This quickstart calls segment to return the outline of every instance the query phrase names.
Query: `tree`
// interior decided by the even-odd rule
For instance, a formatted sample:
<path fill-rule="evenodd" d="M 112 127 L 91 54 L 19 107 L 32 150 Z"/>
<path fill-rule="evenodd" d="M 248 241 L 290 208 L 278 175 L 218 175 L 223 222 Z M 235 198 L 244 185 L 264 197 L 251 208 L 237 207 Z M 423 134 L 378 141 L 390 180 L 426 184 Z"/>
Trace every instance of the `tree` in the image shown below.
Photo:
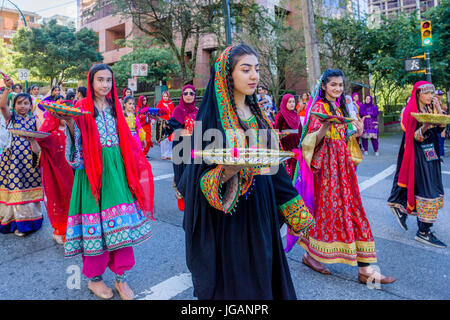
<path fill-rule="evenodd" d="M 450 78 L 448 75 L 448 71 L 450 68 L 450 0 L 443 0 L 440 5 L 433 8 L 426 12 L 424 16 L 425 19 L 430 19 L 432 24 L 432 30 L 433 44 L 430 48 L 431 69 L 433 84 L 438 87 L 444 88 L 447 93 L 447 100 L 450 101 Z"/>
<path fill-rule="evenodd" d="M 57 25 L 55 19 L 39 28 L 32 28 L 28 31 L 27 29 L 23 28 L 18 31 L 12 40 L 13 47 L 11 48 L 17 53 L 14 58 L 16 66 L 30 69 L 32 73 L 43 79 L 49 79 L 51 85 L 55 83 L 60 85 L 64 80 L 71 79 L 79 79 L 85 76 L 86 73 L 94 62 L 99 62 L 103 60 L 101 54 L 97 52 L 98 44 L 98 37 L 94 31 L 84 28 L 77 32 L 73 28 Z"/>
<path fill-rule="evenodd" d="M 148 64 L 148 77 L 140 77 L 139 79 L 144 81 L 145 83 L 154 85 L 159 84 L 159 81 L 167 81 L 178 75 L 179 71 L 179 68 L 170 50 L 163 48 L 153 47 L 149 48 L 141 47 L 121 57 L 120 61 L 114 64 L 112 68 L 114 72 L 117 85 L 122 86 L 127 86 L 127 81 L 131 76 L 131 65 L 137 63 L 144 63 Z"/>
<path fill-rule="evenodd" d="M 183 83 L 191 82 L 195 76 L 195 69 L 197 61 L 197 53 L 201 35 L 211 32 L 214 25 L 213 21 L 214 15 L 218 9 L 219 0 L 176 0 L 172 1 L 158 0 L 111 0 L 107 2 L 112 5 L 115 14 L 119 14 L 125 17 L 131 17 L 134 25 L 141 31 L 153 39 L 157 39 L 163 44 L 168 46 L 175 57 L 180 69 L 181 76 Z M 106 4 L 102 1 L 98 1 L 97 7 L 92 8 L 94 12 Z"/>
<path fill-rule="evenodd" d="M 337 68 L 342 70 L 348 79 L 363 82 L 363 79 L 367 78 L 369 74 L 368 62 L 377 50 L 377 45 L 371 31 L 367 26 L 365 20 L 358 20 L 347 14 L 340 18 L 317 17 L 316 20 L 318 32 L 319 44 L 319 48 L 323 69 L 330 68 Z"/>
<path fill-rule="evenodd" d="M 16 69 L 13 62 L 13 56 L 11 51 L 10 50 L 9 46 L 6 45 L 2 39 L 0 39 L 0 69 L 1 71 L 14 79 L 15 79 L 14 75 L 16 74 Z"/>
<path fill-rule="evenodd" d="M 260 80 L 272 93 L 274 97 L 276 106 L 279 104 L 281 93 L 286 87 L 286 82 L 288 78 L 294 81 L 297 81 L 305 77 L 306 62 L 304 46 L 304 39 L 301 30 L 297 30 L 288 25 L 286 19 L 287 12 L 280 8 L 273 12 L 259 5 L 254 5 L 246 9 L 245 14 L 244 28 L 241 33 L 235 35 L 236 40 L 249 44 L 258 52 L 260 68 Z"/>

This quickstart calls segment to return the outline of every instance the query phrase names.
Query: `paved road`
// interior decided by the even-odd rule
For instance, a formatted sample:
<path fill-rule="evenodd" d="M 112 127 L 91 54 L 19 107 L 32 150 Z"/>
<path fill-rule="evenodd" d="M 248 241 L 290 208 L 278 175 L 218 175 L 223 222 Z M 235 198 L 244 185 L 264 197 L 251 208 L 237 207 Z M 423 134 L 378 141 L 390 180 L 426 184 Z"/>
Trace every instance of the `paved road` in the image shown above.
<path fill-rule="evenodd" d="M 380 157 L 368 155 L 358 169 L 358 174 L 364 206 L 374 234 L 380 268 L 383 273 L 397 277 L 397 282 L 378 290 L 368 288 L 357 281 L 357 268 L 344 265 L 330 265 L 331 276 L 319 275 L 300 263 L 304 250 L 297 245 L 287 256 L 298 299 L 450 299 L 450 248 L 440 249 L 427 246 L 415 241 L 416 223 L 414 219 L 408 219 L 409 231 L 403 231 L 397 224 L 386 203 L 392 184 L 393 173 L 389 174 L 391 165 L 395 165 L 400 139 L 397 135 L 382 137 L 380 144 Z M 138 299 L 172 299 L 183 300 L 194 299 L 190 274 L 185 264 L 184 235 L 182 227 L 182 213 L 178 211 L 172 187 L 172 167 L 170 162 L 159 160 L 159 147 L 151 150 L 153 171 L 156 179 L 155 214 L 157 220 L 153 224 L 153 238 L 135 247 L 136 265 L 127 278 Z M 39 231 L 24 238 L 19 238 L 12 234 L 0 236 L 0 299 L 89 299 L 97 299 L 87 289 L 87 279 L 79 273 L 82 266 L 81 257 L 63 258 L 63 247 L 55 244 L 51 237 L 52 231 L 48 219 L 44 219 L 44 225 Z M 449 212 L 450 190 L 450 156 L 443 163 L 445 198 L 445 207 L 441 212 L 434 229 L 440 239 L 450 245 L 450 216 Z M 112 285 L 114 281 L 114 275 L 108 270 L 104 276 L 106 283 Z M 116 293 L 114 299 L 120 299 Z"/>

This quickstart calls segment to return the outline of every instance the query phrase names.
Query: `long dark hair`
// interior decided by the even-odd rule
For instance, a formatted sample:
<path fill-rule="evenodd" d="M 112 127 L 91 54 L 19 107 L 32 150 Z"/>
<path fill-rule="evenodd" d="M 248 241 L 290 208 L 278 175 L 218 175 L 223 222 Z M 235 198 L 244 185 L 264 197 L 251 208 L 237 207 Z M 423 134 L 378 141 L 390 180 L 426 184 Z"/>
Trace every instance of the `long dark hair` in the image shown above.
<path fill-rule="evenodd" d="M 322 89 L 322 85 L 325 86 L 329 83 L 332 77 L 340 77 L 344 80 L 343 81 L 345 85 L 345 76 L 342 70 L 338 69 L 328 69 L 323 73 L 322 80 L 322 81 L 320 85 L 319 95 L 322 100 L 326 103 L 328 103 L 331 107 L 331 103 L 326 99 L 326 96 L 324 90 Z M 339 104 L 340 105 L 336 104 L 339 108 L 344 116 L 345 117 L 349 117 L 349 114 L 345 99 L 345 90 L 344 90 L 339 98 Z M 337 115 L 334 109 L 335 108 L 330 108 L 330 111 L 334 114 L 332 115 Z"/>
<path fill-rule="evenodd" d="M 24 98 L 24 100 L 29 100 L 30 104 L 30 112 L 32 109 L 33 105 L 33 101 L 31 95 L 27 93 L 20 93 L 16 95 L 13 100 L 12 110 L 11 119 L 13 124 L 15 123 L 15 119 L 16 111 L 15 109 L 17 100 L 20 98 Z"/>
<path fill-rule="evenodd" d="M 227 73 L 226 78 L 229 95 L 233 110 L 237 115 L 237 109 L 236 104 L 234 98 L 234 82 L 232 77 L 232 73 L 237 63 L 240 58 L 246 55 L 252 55 L 258 58 L 258 54 L 254 49 L 249 46 L 244 44 L 241 44 L 232 48 L 229 53 L 226 69 Z M 252 95 L 247 95 L 245 98 L 245 103 L 249 106 L 252 113 L 256 118 L 258 123 L 259 129 L 268 129 L 271 127 L 264 118 L 262 114 L 262 110 L 257 102 L 256 90 Z M 248 130 L 250 128 L 239 118 L 241 117 L 237 116 L 240 125 L 244 130 Z M 268 136 L 269 149 L 270 148 L 271 142 L 270 136 Z"/>
<path fill-rule="evenodd" d="M 123 105 L 124 115 L 126 118 L 128 115 L 128 114 L 126 110 L 125 104 L 130 100 L 133 100 L 134 102 L 134 97 L 132 96 L 126 96 L 123 101 Z M 136 116 L 136 112 L 135 114 L 134 110 L 132 114 Z"/>
<path fill-rule="evenodd" d="M 94 118 L 98 117 L 99 112 L 96 106 L 95 105 L 95 95 L 93 85 L 94 77 L 97 72 L 103 70 L 107 70 L 111 72 L 113 79 L 114 75 L 112 70 L 108 65 L 104 64 L 96 64 L 90 69 L 88 77 L 89 81 L 89 85 L 91 89 L 91 93 L 93 104 L 94 114 Z M 107 102 L 111 105 L 111 114 L 115 119 L 117 116 L 116 111 L 115 100 L 114 98 L 116 93 L 115 91 L 116 89 L 114 85 L 112 85 L 111 90 L 111 97 L 113 98 L 106 98 Z"/>

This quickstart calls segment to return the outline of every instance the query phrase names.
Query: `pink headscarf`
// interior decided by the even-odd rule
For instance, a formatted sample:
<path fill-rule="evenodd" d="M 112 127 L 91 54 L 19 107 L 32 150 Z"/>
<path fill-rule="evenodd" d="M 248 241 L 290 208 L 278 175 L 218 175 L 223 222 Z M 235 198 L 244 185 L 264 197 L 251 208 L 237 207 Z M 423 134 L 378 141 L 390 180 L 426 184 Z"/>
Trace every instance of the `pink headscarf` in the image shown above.
<path fill-rule="evenodd" d="M 362 102 L 359 100 L 355 103 L 359 106 L 357 107 L 361 107 L 362 106 Z M 352 101 L 355 95 L 358 95 L 358 98 L 359 96 L 360 98 L 359 93 L 356 92 L 352 94 Z"/>
<path fill-rule="evenodd" d="M 287 104 L 289 100 L 289 99 L 294 98 L 294 96 L 290 94 L 285 94 L 282 99 L 280 106 L 280 113 L 284 118 L 288 125 L 291 129 L 298 129 L 300 125 L 300 120 L 301 120 L 295 109 L 294 110 L 290 110 L 287 108 Z"/>

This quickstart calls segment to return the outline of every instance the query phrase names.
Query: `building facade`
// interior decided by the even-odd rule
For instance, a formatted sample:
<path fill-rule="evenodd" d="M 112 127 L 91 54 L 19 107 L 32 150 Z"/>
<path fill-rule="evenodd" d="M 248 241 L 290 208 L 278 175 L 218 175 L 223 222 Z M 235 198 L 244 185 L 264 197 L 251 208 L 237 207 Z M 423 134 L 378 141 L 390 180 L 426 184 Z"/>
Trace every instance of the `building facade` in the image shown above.
<path fill-rule="evenodd" d="M 0 12 L 0 37 L 5 43 L 9 44 L 19 28 L 23 27 L 25 24 L 22 15 L 15 9 L 11 9 L 4 6 Z M 36 22 L 42 17 L 35 13 L 26 11 L 22 11 L 24 17 L 28 27 L 37 27 L 41 26 Z"/>
<path fill-rule="evenodd" d="M 409 13 L 416 11 L 419 19 L 421 18 L 421 14 L 426 11 L 430 8 L 434 7 L 440 4 L 440 0 L 368 0 L 369 4 L 369 13 L 371 17 L 374 22 L 379 22 L 382 15 L 388 17 L 402 12 Z"/>
<path fill-rule="evenodd" d="M 51 20 L 55 20 L 58 25 L 65 26 L 73 28 L 77 27 L 76 26 L 76 20 L 73 18 L 67 16 L 61 15 L 52 15 L 54 16 L 44 18 L 42 19 L 42 23 L 47 23 L 51 21 Z"/>

